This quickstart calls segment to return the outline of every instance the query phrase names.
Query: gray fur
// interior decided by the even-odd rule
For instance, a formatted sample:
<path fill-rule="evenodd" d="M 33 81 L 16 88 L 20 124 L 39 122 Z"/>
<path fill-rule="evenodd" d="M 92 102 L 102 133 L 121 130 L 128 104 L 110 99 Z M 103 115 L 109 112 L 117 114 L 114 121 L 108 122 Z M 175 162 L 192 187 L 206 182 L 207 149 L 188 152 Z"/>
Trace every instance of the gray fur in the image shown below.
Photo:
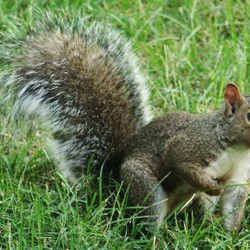
<path fill-rule="evenodd" d="M 230 83 L 225 88 L 225 107 L 221 110 L 207 115 L 194 115 L 186 113 L 172 113 L 156 119 L 144 127 L 139 129 L 127 145 L 126 152 L 120 171 L 121 178 L 125 186 L 129 187 L 130 195 L 130 203 L 144 205 L 150 208 L 144 212 L 150 217 L 154 216 L 154 223 L 155 227 L 162 223 L 164 216 L 185 201 L 191 199 L 196 192 L 204 192 L 213 196 L 219 196 L 221 191 L 220 184 L 234 186 L 226 189 L 216 201 L 221 200 L 221 214 L 226 217 L 224 227 L 228 232 L 239 230 L 243 214 L 246 199 L 249 192 L 250 170 L 250 122 L 249 118 L 250 102 L 250 96 L 242 96 L 236 86 Z M 203 202 L 206 209 L 213 209 L 212 198 L 210 202 Z M 144 197 L 146 193 L 152 194 L 145 201 Z"/>
<path fill-rule="evenodd" d="M 54 139 L 50 143 L 51 150 L 60 168 L 71 180 L 75 181 L 81 174 L 92 156 L 97 165 L 101 165 L 112 152 L 119 158 L 119 153 L 127 141 L 135 132 L 138 128 L 148 123 L 152 117 L 150 109 L 147 104 L 148 92 L 144 78 L 140 71 L 136 57 L 133 52 L 131 46 L 119 33 L 115 31 L 107 24 L 95 23 L 88 27 L 84 24 L 84 20 L 79 19 L 75 24 L 66 23 L 62 20 L 57 21 L 57 25 L 54 24 L 55 18 L 48 14 L 44 21 L 46 25 L 38 24 L 37 30 L 41 30 L 36 34 L 30 35 L 21 46 L 22 54 L 14 59 L 14 72 L 9 76 L 6 86 L 11 86 L 11 95 L 15 100 L 14 110 L 16 114 L 22 114 L 39 116 L 41 124 L 46 124 L 51 130 Z"/>

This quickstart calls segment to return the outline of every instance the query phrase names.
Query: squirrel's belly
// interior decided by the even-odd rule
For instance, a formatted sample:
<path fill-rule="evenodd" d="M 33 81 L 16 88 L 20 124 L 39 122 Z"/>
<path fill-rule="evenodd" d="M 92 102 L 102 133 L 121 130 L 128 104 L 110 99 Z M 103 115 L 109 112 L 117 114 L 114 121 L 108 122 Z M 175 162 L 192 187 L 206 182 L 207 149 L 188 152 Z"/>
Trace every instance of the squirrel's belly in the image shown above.
<path fill-rule="evenodd" d="M 213 179 L 221 180 L 225 183 L 235 183 L 242 184 L 247 183 L 250 178 L 250 149 L 245 147 L 231 147 L 220 153 L 216 160 L 210 163 L 208 167 L 205 168 L 205 172 Z"/>

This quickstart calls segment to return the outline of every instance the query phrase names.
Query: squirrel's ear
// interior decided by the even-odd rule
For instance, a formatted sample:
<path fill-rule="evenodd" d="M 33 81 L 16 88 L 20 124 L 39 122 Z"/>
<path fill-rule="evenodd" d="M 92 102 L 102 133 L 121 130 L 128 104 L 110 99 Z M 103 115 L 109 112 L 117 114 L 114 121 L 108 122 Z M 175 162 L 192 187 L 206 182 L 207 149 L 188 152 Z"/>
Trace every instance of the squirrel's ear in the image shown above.
<path fill-rule="evenodd" d="M 235 84 L 231 83 L 228 83 L 224 91 L 224 97 L 226 106 L 225 109 L 225 114 L 229 117 L 233 116 L 236 111 L 243 101 L 243 98 L 238 88 Z"/>

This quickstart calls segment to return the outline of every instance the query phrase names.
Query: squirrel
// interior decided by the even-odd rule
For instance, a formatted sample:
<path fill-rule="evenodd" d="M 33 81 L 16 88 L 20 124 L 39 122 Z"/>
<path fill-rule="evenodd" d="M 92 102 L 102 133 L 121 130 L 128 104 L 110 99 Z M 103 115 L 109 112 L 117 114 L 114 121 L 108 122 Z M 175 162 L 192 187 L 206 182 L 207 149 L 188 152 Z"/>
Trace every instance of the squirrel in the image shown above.
<path fill-rule="evenodd" d="M 208 197 L 211 201 L 220 199 L 225 229 L 231 232 L 240 228 L 246 199 L 249 192 L 250 170 L 250 96 L 242 94 L 234 83 L 227 83 L 224 92 L 225 106 L 220 110 L 210 114 L 192 114 L 181 112 L 171 113 L 154 119 L 148 101 L 149 92 L 137 58 L 130 43 L 119 33 L 107 25 L 95 23 L 86 28 L 79 22 L 76 26 L 65 25 L 57 26 L 49 24 L 39 28 L 39 32 L 28 35 L 26 40 L 21 44 L 21 55 L 15 57 L 11 74 L 7 80 L 6 86 L 11 86 L 10 95 L 16 100 L 12 110 L 17 114 L 37 115 L 42 123 L 50 128 L 52 138 L 49 143 L 56 162 L 60 169 L 71 181 L 76 182 L 84 173 L 89 161 L 99 167 L 104 163 L 118 170 L 121 183 L 128 189 L 128 200 L 131 205 L 145 206 L 143 213 L 154 228 L 159 228 L 166 216 L 182 202 L 189 199 L 195 193 L 203 194 L 205 209 L 210 209 L 211 204 L 205 201 Z M 222 182 L 224 189 L 219 186 Z"/>

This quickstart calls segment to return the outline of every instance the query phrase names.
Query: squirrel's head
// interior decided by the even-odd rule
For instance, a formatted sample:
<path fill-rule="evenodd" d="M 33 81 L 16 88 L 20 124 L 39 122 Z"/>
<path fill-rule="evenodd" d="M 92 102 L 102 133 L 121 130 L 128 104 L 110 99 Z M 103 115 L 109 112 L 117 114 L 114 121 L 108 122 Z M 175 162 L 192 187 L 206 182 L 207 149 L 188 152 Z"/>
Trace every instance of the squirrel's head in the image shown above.
<path fill-rule="evenodd" d="M 225 88 L 224 92 L 225 108 L 224 112 L 226 117 L 229 121 L 230 125 L 230 136 L 231 136 L 233 140 L 237 140 L 240 143 L 246 144 L 246 145 L 250 146 L 250 96 L 244 95 L 241 94 L 238 88 L 235 84 L 231 83 L 228 83 Z"/>

